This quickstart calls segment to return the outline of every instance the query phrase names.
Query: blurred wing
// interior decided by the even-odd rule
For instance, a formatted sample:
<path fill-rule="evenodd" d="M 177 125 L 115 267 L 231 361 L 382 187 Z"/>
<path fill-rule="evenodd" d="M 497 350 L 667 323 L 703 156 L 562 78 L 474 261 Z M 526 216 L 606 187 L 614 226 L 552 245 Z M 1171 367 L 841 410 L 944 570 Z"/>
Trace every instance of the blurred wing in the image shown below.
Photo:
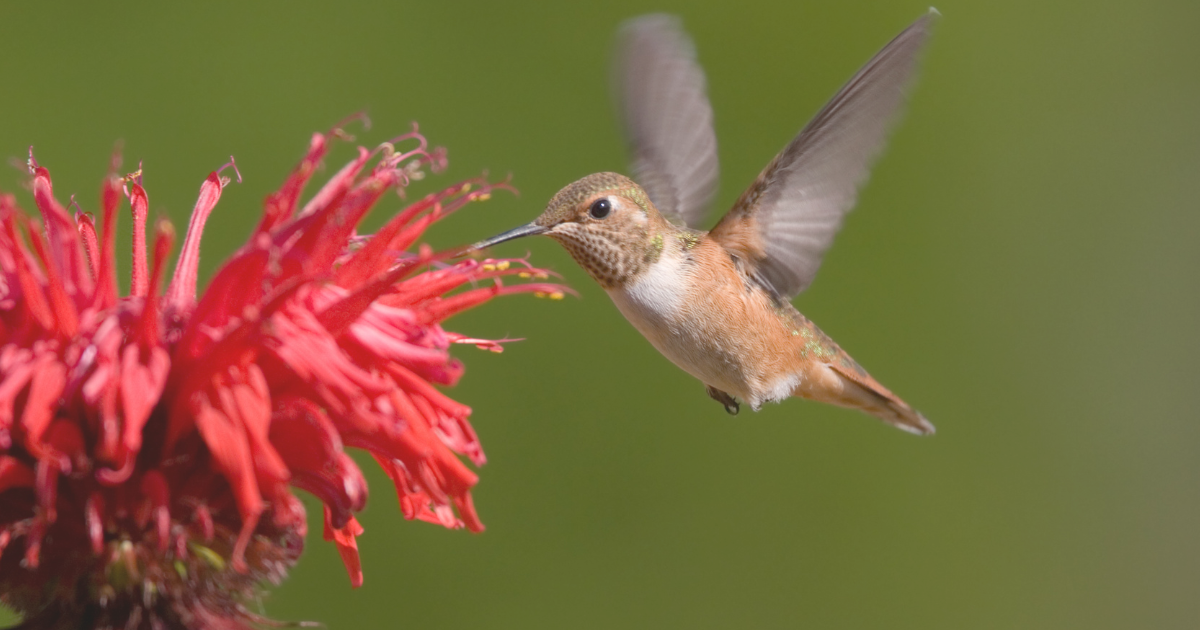
<path fill-rule="evenodd" d="M 827 103 L 807 126 L 778 154 L 713 230 L 710 235 L 746 264 L 780 296 L 793 297 L 810 285 L 843 219 L 855 203 L 858 186 L 866 179 L 871 161 L 881 149 L 888 129 L 904 99 L 919 54 L 936 13 L 931 10 L 886 45 Z"/>
<path fill-rule="evenodd" d="M 717 151 L 711 108 L 706 95 L 706 79 L 695 58 L 695 49 L 676 16 L 648 15 L 626 22 L 619 31 L 614 80 L 621 118 L 632 154 L 634 179 L 646 190 L 655 206 L 667 217 L 694 227 L 701 220 L 716 188 L 718 173 Z"/>

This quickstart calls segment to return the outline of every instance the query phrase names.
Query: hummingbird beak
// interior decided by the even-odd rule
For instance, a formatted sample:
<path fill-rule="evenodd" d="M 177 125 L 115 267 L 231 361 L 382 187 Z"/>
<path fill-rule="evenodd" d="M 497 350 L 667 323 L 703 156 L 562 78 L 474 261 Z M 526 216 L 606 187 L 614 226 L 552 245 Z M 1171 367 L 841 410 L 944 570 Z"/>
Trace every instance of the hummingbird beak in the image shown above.
<path fill-rule="evenodd" d="M 549 231 L 549 229 L 535 223 L 527 224 L 478 242 L 470 246 L 466 251 L 474 251 L 487 248 L 503 242 L 527 236 L 543 234 Z"/>

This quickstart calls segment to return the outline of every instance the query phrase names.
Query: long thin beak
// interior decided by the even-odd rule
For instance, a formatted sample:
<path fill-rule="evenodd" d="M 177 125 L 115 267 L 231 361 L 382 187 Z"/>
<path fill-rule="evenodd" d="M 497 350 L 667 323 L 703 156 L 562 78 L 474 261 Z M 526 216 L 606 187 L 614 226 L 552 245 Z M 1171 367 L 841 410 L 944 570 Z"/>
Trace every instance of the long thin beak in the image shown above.
<path fill-rule="evenodd" d="M 543 234 L 548 231 L 548 228 L 532 223 L 527 224 L 478 242 L 468 247 L 466 251 L 473 251 L 487 248 L 503 242 L 527 236 Z"/>

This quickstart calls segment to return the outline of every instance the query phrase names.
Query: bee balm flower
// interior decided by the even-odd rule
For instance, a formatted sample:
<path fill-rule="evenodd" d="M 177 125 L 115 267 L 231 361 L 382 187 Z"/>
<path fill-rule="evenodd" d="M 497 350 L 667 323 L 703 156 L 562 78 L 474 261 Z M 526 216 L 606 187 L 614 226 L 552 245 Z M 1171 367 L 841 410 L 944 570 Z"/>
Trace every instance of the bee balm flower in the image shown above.
<path fill-rule="evenodd" d="M 291 488 L 303 488 L 323 502 L 325 538 L 336 543 L 355 587 L 363 581 L 355 539 L 363 530 L 352 514 L 362 509 L 368 494 L 363 476 L 344 448 L 369 450 L 394 483 L 405 517 L 482 531 L 469 493 L 478 477 L 458 456 L 480 466 L 485 457 L 468 419 L 471 410 L 433 387 L 454 384 L 464 369 L 447 351 L 454 342 L 498 350 L 498 343 L 444 331 L 443 319 L 509 292 L 561 295 L 562 287 L 537 281 L 505 286 L 501 276 L 547 277 L 521 261 L 458 261 L 415 245 L 427 226 L 473 200 L 486 198 L 494 186 L 481 179 L 462 183 L 410 204 L 370 238 L 357 235 L 354 227 L 384 194 L 445 163 L 415 130 L 373 151 L 363 149 L 303 206 L 298 201 L 334 134 L 314 135 L 306 155 L 277 192 L 268 195 L 260 222 L 246 244 L 219 269 L 202 295 L 196 293 L 201 231 L 229 180 L 214 171 L 203 182 L 170 284 L 160 292 L 175 234 L 168 224 L 159 224 L 149 247 L 145 237 L 148 198 L 139 174 L 104 181 L 99 233 L 89 214 L 70 215 L 53 194 L 50 172 L 29 156 L 34 200 L 42 218 L 40 225 L 17 208 L 13 196 L 0 194 L 0 595 L 26 618 L 23 627 L 238 628 L 258 619 L 242 606 L 263 581 L 278 582 L 298 559 L 306 532 L 305 510 Z M 118 296 L 115 265 L 115 224 L 123 198 L 128 198 L 134 224 L 131 295 Z"/>

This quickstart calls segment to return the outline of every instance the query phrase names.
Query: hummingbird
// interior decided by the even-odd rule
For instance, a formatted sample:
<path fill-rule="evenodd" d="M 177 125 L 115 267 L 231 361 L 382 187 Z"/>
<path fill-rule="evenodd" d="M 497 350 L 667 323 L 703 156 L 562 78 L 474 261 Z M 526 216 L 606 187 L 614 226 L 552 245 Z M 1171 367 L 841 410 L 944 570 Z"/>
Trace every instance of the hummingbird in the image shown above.
<path fill-rule="evenodd" d="M 656 14 L 632 19 L 619 28 L 613 79 L 623 127 L 632 155 L 632 178 L 612 172 L 593 173 L 561 189 L 534 221 L 469 246 L 471 252 L 524 236 L 545 235 L 559 242 L 611 298 L 620 312 L 661 354 L 705 385 L 707 394 L 734 416 L 740 409 L 739 399 L 756 411 L 765 403 L 798 397 L 864 411 L 908 432 L 931 435 L 935 427 L 912 407 L 875 380 L 843 350 L 791 304 L 791 299 L 809 286 L 870 168 L 903 101 L 936 12 L 932 9 L 889 42 L 857 72 L 767 166 L 709 232 L 698 229 L 716 189 L 718 162 L 712 111 L 693 44 L 675 16 Z"/>

